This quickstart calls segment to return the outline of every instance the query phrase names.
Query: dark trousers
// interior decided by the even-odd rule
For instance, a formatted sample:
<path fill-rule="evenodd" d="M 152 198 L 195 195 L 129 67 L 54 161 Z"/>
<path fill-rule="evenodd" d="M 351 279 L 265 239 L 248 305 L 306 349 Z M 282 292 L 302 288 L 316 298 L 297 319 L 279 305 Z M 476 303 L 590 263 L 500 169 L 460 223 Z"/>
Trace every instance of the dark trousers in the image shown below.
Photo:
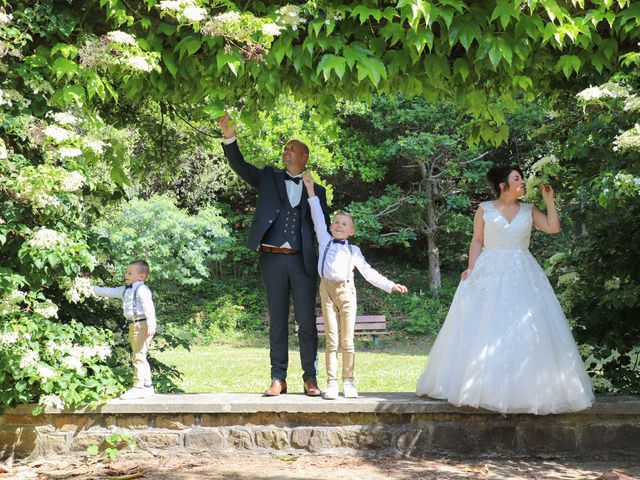
<path fill-rule="evenodd" d="M 293 254 L 261 253 L 259 263 L 262 278 L 266 292 L 270 318 L 269 336 L 270 342 L 271 377 L 286 380 L 288 365 L 288 321 L 290 301 L 293 297 L 295 320 L 298 325 L 298 334 L 300 349 L 300 357 L 303 374 L 303 380 L 316 377 L 316 363 L 318 343 L 318 338 L 315 317 L 316 275 L 309 276 L 305 269 L 302 254 Z"/>

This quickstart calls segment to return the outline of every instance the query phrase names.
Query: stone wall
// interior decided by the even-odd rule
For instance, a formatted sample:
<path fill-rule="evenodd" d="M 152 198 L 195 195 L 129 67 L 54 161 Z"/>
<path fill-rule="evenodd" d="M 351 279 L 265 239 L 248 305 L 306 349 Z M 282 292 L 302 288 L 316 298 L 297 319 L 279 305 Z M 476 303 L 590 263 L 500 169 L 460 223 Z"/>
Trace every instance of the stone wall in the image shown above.
<path fill-rule="evenodd" d="M 438 454 L 460 455 L 531 456 L 620 456 L 640 458 L 640 398 L 626 397 L 602 398 L 589 410 L 572 414 L 539 416 L 531 415 L 502 415 L 482 410 L 455 407 L 444 402 L 420 399 L 411 394 L 368 394 L 359 399 L 330 402 L 298 395 L 288 395 L 268 400 L 257 395 L 209 395 L 156 395 L 151 399 L 128 403 L 113 401 L 99 407 L 75 411 L 49 410 L 38 416 L 31 416 L 30 406 L 21 406 L 5 413 L 0 419 L 0 454 L 35 457 L 62 454 L 84 454 L 90 445 L 106 446 L 105 439 L 114 433 L 130 433 L 139 450 L 159 450 L 206 451 L 227 453 L 239 450 L 258 453 L 278 451 L 282 453 L 305 451 L 316 453 L 351 451 L 418 456 Z"/>

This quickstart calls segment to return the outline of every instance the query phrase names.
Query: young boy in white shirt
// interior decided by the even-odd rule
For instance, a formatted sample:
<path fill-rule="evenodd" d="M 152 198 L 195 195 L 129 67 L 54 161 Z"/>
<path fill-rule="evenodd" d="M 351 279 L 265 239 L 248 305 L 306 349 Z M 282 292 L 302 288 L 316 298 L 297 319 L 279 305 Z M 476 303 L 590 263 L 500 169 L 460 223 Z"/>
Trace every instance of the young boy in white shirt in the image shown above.
<path fill-rule="evenodd" d="M 355 358 L 354 335 L 357 301 L 353 272 L 354 267 L 358 269 L 365 279 L 373 285 L 388 292 L 407 293 L 407 288 L 388 279 L 372 268 L 366 261 L 360 249 L 348 242 L 348 238 L 355 233 L 353 218 L 347 212 L 338 212 L 334 217 L 331 225 L 327 228 L 320 204 L 314 192 L 312 175 L 307 171 L 303 177 L 319 246 L 318 272 L 321 278 L 320 291 L 322 310 L 325 324 L 326 346 L 325 357 L 328 383 L 322 398 L 330 400 L 338 398 L 337 359 L 338 346 L 342 346 L 343 372 L 343 393 L 346 398 L 358 398 L 358 393 L 354 383 L 354 362 Z"/>
<path fill-rule="evenodd" d="M 98 296 L 117 298 L 123 301 L 123 313 L 129 324 L 129 337 L 132 353 L 132 361 L 134 369 L 133 387 L 122 395 L 119 399 L 126 400 L 144 398 L 154 394 L 154 389 L 152 384 L 150 367 L 147 359 L 147 355 L 152 339 L 156 332 L 156 321 L 155 310 L 150 289 L 144 282 L 148 276 L 150 271 L 148 263 L 143 260 L 135 260 L 128 265 L 127 271 L 124 275 L 125 285 L 115 288 L 93 287 L 94 293 Z"/>

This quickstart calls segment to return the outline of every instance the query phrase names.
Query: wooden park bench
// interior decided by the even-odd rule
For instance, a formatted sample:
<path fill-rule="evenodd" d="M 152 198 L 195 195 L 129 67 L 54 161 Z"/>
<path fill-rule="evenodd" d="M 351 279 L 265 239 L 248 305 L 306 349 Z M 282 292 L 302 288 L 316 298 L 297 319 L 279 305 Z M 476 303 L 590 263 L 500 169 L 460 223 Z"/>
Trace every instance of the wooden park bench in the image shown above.
<path fill-rule="evenodd" d="M 379 345 L 379 336 L 392 333 L 387 330 L 386 316 L 382 315 L 364 315 L 362 316 L 356 316 L 354 332 L 354 336 L 365 335 L 371 335 L 375 346 Z M 324 318 L 321 316 L 316 317 L 316 322 L 318 333 L 323 335 L 325 332 L 325 327 Z M 296 333 L 298 329 L 296 324 Z"/>

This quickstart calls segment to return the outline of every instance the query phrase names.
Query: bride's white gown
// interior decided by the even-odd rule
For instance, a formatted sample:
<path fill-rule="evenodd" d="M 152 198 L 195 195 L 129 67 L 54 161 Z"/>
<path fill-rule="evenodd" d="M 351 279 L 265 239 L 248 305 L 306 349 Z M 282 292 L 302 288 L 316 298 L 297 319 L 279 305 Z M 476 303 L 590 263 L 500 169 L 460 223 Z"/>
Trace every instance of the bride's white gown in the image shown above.
<path fill-rule="evenodd" d="M 579 354 L 567 320 L 545 274 L 528 249 L 532 225 L 532 204 L 522 204 L 511 224 L 501 215 L 492 202 L 484 202 L 484 248 L 467 279 L 459 284 L 445 322 L 432 347 L 426 368 L 417 382 L 417 394 L 445 399 L 454 404 L 485 408 L 504 413 L 524 413 L 543 414 L 576 411 L 589 407 L 594 401 L 591 383 Z"/>

